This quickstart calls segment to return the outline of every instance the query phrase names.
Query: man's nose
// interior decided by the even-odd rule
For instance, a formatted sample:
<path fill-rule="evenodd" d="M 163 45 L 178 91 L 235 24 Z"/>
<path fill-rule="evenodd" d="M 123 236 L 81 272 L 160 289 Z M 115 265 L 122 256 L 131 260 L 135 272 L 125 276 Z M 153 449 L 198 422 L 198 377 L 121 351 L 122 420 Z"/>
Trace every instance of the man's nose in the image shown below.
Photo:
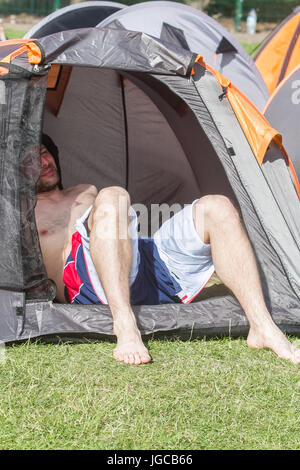
<path fill-rule="evenodd" d="M 48 160 L 46 156 L 44 155 L 42 155 L 41 158 L 41 164 L 42 168 L 47 166 L 48 164 Z"/>

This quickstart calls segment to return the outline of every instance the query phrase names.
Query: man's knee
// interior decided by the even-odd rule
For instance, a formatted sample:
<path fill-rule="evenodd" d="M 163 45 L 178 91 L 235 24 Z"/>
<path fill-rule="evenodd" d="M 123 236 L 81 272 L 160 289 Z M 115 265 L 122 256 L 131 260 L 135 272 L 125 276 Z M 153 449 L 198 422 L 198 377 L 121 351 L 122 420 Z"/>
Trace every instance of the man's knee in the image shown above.
<path fill-rule="evenodd" d="M 127 202 L 130 202 L 130 198 L 129 194 L 124 188 L 117 186 L 109 186 L 111 187 L 107 187 L 100 190 L 94 204 L 98 205 L 104 202 L 114 204 L 118 205 L 119 199 L 123 199 Z"/>
<path fill-rule="evenodd" d="M 240 220 L 240 216 L 238 211 L 231 200 L 227 197 L 222 195 L 207 195 L 200 199 L 195 203 L 195 207 L 196 217 L 200 217 L 207 222 L 215 224 L 220 224 L 230 222 L 236 222 Z"/>
<path fill-rule="evenodd" d="M 124 188 L 117 186 L 110 186 L 100 190 L 96 198 L 94 203 L 93 210 L 95 211 L 102 208 L 111 206 L 113 207 L 115 211 L 119 211 L 121 207 L 130 205 L 130 197 L 128 193 Z"/>
<path fill-rule="evenodd" d="M 128 208 L 130 204 L 130 197 L 128 193 L 124 188 L 117 186 L 110 186 L 100 190 L 94 202 L 92 211 L 90 215 L 89 222 L 89 226 L 91 226 L 99 221 L 99 219 L 108 218 L 112 221 L 116 219 L 122 213 L 126 214 L 128 212 Z"/>

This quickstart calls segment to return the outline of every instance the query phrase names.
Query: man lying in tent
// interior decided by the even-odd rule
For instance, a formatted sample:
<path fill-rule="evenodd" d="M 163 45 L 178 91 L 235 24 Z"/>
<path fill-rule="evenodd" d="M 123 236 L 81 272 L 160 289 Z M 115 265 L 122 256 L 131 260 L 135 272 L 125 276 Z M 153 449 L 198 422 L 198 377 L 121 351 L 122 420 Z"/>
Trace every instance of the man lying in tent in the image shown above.
<path fill-rule="evenodd" d="M 57 284 L 57 301 L 66 302 L 65 286 L 69 302 L 86 304 L 97 303 L 108 303 L 114 320 L 114 331 L 117 337 L 117 345 L 114 351 L 114 358 L 129 364 L 147 363 L 152 359 L 142 341 L 131 306 L 133 304 L 153 304 L 179 302 L 189 303 L 207 282 L 215 270 L 226 286 L 230 288 L 240 303 L 249 321 L 250 327 L 247 343 L 250 347 L 271 349 L 280 357 L 300 364 L 300 349 L 295 349 L 273 322 L 265 304 L 254 254 L 241 222 L 238 211 L 225 196 L 205 196 L 187 206 L 164 223 L 151 239 L 137 239 L 137 217 L 131 207 L 128 193 L 120 187 L 106 187 L 99 192 L 94 186 L 84 184 L 62 190 L 57 148 L 48 136 L 43 135 L 41 150 L 41 174 L 37 186 L 36 217 L 44 263 L 49 277 Z"/>

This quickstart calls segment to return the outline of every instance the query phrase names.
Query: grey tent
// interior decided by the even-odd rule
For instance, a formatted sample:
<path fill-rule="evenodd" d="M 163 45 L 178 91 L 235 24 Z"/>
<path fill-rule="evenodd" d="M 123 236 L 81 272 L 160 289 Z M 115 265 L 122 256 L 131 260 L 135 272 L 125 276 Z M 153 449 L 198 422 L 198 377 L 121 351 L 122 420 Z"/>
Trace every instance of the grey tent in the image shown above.
<path fill-rule="evenodd" d="M 173 44 L 178 45 L 203 56 L 205 61 L 232 81 L 250 100 L 261 112 L 269 96 L 265 83 L 251 57 L 232 35 L 219 23 L 201 11 L 190 6 L 175 2 L 167 1 L 152 1 L 134 5 L 119 11 L 102 21 L 98 26 L 103 27 L 123 28 L 134 31 L 140 31 Z"/>
<path fill-rule="evenodd" d="M 89 1 L 72 4 L 66 7 L 57 10 L 47 16 L 35 25 L 25 34 L 24 38 L 38 38 L 61 31 L 82 28 L 93 27 L 103 20 L 121 9 L 126 7 L 126 5 L 120 3 L 100 0 L 102 1 Z"/>
<path fill-rule="evenodd" d="M 300 178 L 300 137 L 299 133 L 300 111 L 300 66 L 298 66 L 283 80 L 275 90 L 268 101 L 265 108 L 264 113 L 265 116 L 272 126 L 276 128 L 282 135 L 283 140 L 283 144 L 293 164 L 299 180 Z"/>
<path fill-rule="evenodd" d="M 106 305 L 71 305 L 54 303 L 55 289 L 44 268 L 34 216 L 36 198 L 35 187 L 40 171 L 40 142 L 42 129 L 49 134 L 59 146 L 64 187 L 84 182 L 94 183 L 99 188 L 113 184 L 128 188 L 134 204 L 189 203 L 196 197 L 216 193 L 230 196 L 239 208 L 256 255 L 267 303 L 277 324 L 286 332 L 300 333 L 300 208 L 298 196 L 282 151 L 277 133 L 233 85 L 192 53 L 156 39 L 144 33 L 95 28 L 61 32 L 33 41 L 3 42 L 0 47 L 2 61 L 0 71 L 1 135 L 0 238 L 2 249 L 0 257 L 0 339 L 7 342 L 37 337 L 61 336 L 73 338 L 77 336 L 109 337 L 113 335 L 111 313 Z M 242 309 L 232 295 L 228 294 L 188 304 L 140 305 L 133 308 L 143 335 L 171 333 L 188 337 L 224 334 L 238 335 L 248 333 L 248 324 Z M 247 126 L 244 115 L 253 116 Z"/>

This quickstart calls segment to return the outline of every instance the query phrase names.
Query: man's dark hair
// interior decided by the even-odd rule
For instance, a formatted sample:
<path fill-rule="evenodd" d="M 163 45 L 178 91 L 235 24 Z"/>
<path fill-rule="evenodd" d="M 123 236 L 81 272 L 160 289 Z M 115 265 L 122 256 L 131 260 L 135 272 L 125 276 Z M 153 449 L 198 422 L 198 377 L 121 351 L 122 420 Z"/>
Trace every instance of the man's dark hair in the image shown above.
<path fill-rule="evenodd" d="M 42 136 L 42 143 L 47 149 L 50 152 L 54 159 L 57 168 L 59 179 L 58 185 L 59 189 L 63 189 L 62 182 L 61 171 L 59 159 L 59 152 L 58 148 L 53 141 L 48 135 L 43 133 Z"/>

